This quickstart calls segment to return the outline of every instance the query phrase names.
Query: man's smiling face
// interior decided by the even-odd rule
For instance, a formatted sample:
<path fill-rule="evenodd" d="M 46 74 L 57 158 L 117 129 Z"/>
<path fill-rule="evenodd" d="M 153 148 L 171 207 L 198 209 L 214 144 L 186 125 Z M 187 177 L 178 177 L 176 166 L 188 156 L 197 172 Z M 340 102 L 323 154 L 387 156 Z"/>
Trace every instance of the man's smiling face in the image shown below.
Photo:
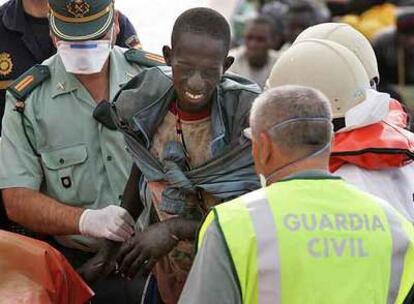
<path fill-rule="evenodd" d="M 172 68 L 174 85 L 178 98 L 178 104 L 181 110 L 192 113 L 202 110 L 208 107 L 218 84 L 220 82 L 224 72 L 228 69 L 233 61 L 233 58 L 227 58 L 227 49 L 222 40 L 201 34 L 185 32 L 180 34 L 173 48 L 164 47 L 164 56 L 167 62 Z"/>

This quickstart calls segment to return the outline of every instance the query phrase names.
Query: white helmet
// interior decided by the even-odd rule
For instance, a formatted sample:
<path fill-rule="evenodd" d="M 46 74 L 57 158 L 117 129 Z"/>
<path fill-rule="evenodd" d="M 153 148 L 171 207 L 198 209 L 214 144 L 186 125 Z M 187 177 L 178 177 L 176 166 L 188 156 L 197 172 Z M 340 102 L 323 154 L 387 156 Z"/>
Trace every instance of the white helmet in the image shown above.
<path fill-rule="evenodd" d="M 311 87 L 319 90 L 327 96 L 331 104 L 334 118 L 345 117 L 345 113 L 352 108 L 366 99 L 366 90 L 370 88 L 370 83 L 366 72 L 360 61 L 351 51 L 339 44 L 330 41 L 317 39 L 310 39 L 301 42 L 297 42 L 280 57 L 274 66 L 268 80 L 267 86 L 270 88 L 286 85 L 299 85 Z"/>
<path fill-rule="evenodd" d="M 374 80 L 377 85 L 380 78 L 377 60 L 374 50 L 369 41 L 364 35 L 350 25 L 342 23 L 324 23 L 310 27 L 302 32 L 296 39 L 295 43 L 301 41 L 309 39 L 320 39 L 329 40 L 340 44 L 352 51 L 359 59 L 363 65 L 368 75 L 370 80 Z"/>

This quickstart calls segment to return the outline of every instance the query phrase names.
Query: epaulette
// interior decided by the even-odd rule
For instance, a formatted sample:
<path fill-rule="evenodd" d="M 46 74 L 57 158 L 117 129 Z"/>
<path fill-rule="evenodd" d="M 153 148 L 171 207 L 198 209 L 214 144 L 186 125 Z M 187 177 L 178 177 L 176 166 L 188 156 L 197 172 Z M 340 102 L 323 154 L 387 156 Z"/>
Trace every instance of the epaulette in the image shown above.
<path fill-rule="evenodd" d="M 19 101 L 24 102 L 31 92 L 44 81 L 50 77 L 50 71 L 48 66 L 42 65 L 35 65 L 23 74 L 18 78 L 8 87 L 8 91 Z"/>
<path fill-rule="evenodd" d="M 9 86 L 7 90 L 16 98 L 15 111 L 22 113 L 24 112 L 25 105 L 25 101 L 32 91 L 44 81 L 50 77 L 50 71 L 48 66 L 42 65 L 35 65 L 22 75 L 18 78 Z"/>
<path fill-rule="evenodd" d="M 126 60 L 129 62 L 135 63 L 142 66 L 149 67 L 162 66 L 166 65 L 164 58 L 162 56 L 152 53 L 147 52 L 139 49 L 130 49 L 124 53 Z"/>

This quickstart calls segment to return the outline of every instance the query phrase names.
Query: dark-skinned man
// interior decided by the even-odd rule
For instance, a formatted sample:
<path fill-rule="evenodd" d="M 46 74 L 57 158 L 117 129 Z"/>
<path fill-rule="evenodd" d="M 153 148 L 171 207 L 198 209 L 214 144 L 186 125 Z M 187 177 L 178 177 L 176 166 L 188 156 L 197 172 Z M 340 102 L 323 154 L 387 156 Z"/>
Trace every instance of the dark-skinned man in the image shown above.
<path fill-rule="evenodd" d="M 132 164 L 132 160 L 125 149 L 125 142 L 110 118 L 110 103 L 120 87 L 149 65 L 155 65 L 151 59 L 157 56 L 133 49 L 127 50 L 113 45 L 120 30 L 117 13 L 111 0 L 90 1 L 86 0 L 49 0 L 49 23 L 52 39 L 59 52 L 41 65 L 35 66 L 15 81 L 8 89 L 0 152 L 0 184 L 7 213 L 11 220 L 37 233 L 53 236 L 55 245 L 76 269 L 93 256 L 93 252 L 98 251 L 104 238 L 119 242 L 124 241 L 133 234 L 134 221 L 127 211 L 119 206 Z M 111 277 L 92 286 L 96 294 L 94 303 L 106 302 L 135 303 L 140 291 L 134 282 L 129 283 L 126 279 Z"/>
<path fill-rule="evenodd" d="M 284 51 L 290 47 L 300 33 L 307 28 L 322 22 L 326 22 L 329 16 L 322 17 L 321 12 L 321 8 L 317 6 L 314 2 L 305 0 L 299 1 L 293 1 L 289 6 L 288 12 L 283 20 L 284 24 L 283 26 L 284 30 L 285 44 L 281 49 L 281 51 Z"/>
<path fill-rule="evenodd" d="M 244 45 L 233 50 L 229 54 L 235 58 L 235 60 L 229 71 L 247 78 L 257 83 L 262 88 L 264 88 L 265 83 L 278 56 L 277 52 L 272 49 L 273 40 L 275 35 L 273 30 L 274 26 L 273 21 L 268 17 L 262 16 L 264 17 L 258 17 L 250 21 L 246 29 L 244 37 Z"/>
<path fill-rule="evenodd" d="M 250 144 L 242 135 L 242 130 L 246 126 L 251 105 L 260 90 L 255 84 L 242 78 L 224 74 L 234 60 L 228 54 L 230 43 L 230 28 L 223 16 L 213 10 L 205 8 L 196 8 L 184 12 L 177 20 L 173 29 L 171 48 L 167 46 L 163 47 L 164 56 L 169 67 L 149 69 L 136 77 L 122 90 L 114 104 L 115 121 L 123 133 L 135 163 L 129 182 L 135 192 L 137 183 L 142 195 L 130 195 L 131 199 L 124 198 L 123 206 L 136 218 L 143 208 L 140 220 L 145 227 L 122 246 L 118 259 L 121 272 L 128 276 L 134 276 L 135 272 L 142 267 L 152 269 L 163 302 L 168 304 L 177 302 L 193 260 L 193 241 L 198 225 L 208 208 L 237 195 L 258 187 L 259 183 L 253 167 Z M 155 280 L 151 279 L 148 290 L 153 290 Z M 100 263 L 97 257 L 97 268 Z"/>

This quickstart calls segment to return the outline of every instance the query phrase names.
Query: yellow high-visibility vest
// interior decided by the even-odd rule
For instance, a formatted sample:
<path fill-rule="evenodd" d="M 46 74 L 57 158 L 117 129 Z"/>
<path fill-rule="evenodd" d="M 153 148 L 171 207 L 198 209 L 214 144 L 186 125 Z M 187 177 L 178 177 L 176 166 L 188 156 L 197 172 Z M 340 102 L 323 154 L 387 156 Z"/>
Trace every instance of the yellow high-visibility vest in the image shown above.
<path fill-rule="evenodd" d="M 203 237 L 209 225 L 215 220 L 223 236 L 238 280 L 243 303 L 250 304 L 260 303 L 269 304 L 300 304 L 349 303 L 368 304 L 379 303 L 384 304 L 403 303 L 414 283 L 414 229 L 408 221 L 385 202 L 375 197 L 357 190 L 340 179 L 327 177 L 318 179 L 297 179 L 280 182 L 248 194 L 233 201 L 216 206 L 209 214 L 199 232 L 198 245 L 202 246 Z"/>

